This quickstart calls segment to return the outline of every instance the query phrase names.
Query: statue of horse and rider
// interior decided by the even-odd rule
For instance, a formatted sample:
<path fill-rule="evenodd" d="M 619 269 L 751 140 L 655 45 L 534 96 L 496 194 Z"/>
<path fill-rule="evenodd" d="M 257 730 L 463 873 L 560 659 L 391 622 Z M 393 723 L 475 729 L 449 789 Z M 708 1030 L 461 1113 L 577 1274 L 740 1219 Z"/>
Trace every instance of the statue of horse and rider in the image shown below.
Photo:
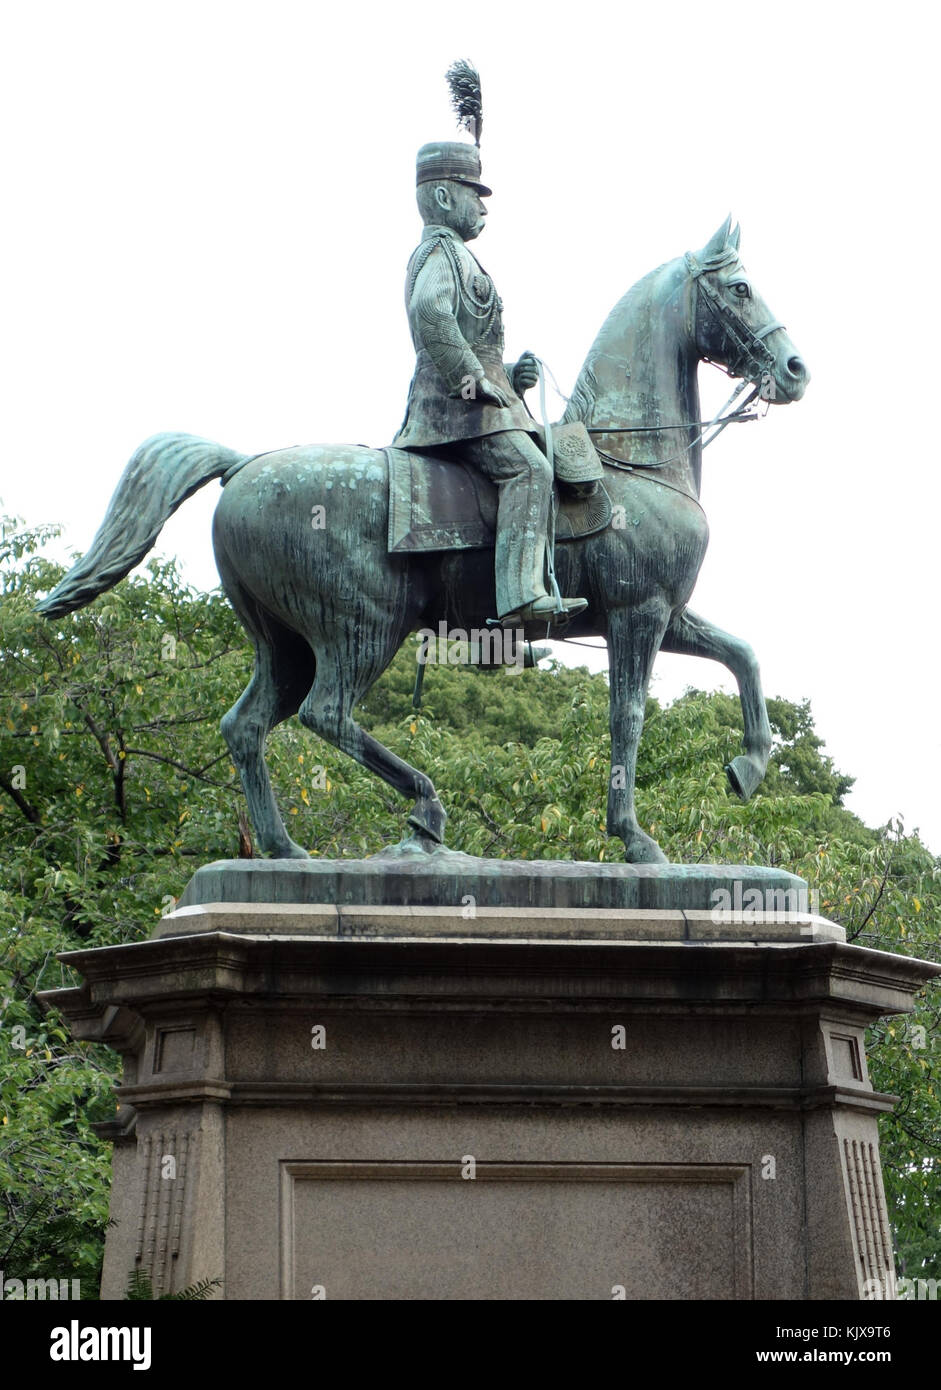
<path fill-rule="evenodd" d="M 660 847 L 638 824 L 634 802 L 636 762 L 652 666 L 659 650 L 708 657 L 727 665 L 739 684 L 744 724 L 744 751 L 726 768 L 732 788 L 747 799 L 766 771 L 772 741 L 757 664 L 749 644 L 716 627 L 687 608 L 705 554 L 709 528 L 699 500 L 703 438 L 697 366 L 708 359 L 779 405 L 801 398 L 809 376 L 782 324 L 773 319 L 744 269 L 729 218 L 701 250 L 676 257 L 644 277 L 615 305 L 591 346 L 560 425 L 547 428 L 530 415 L 521 397 L 537 381 L 538 362 L 528 353 L 507 370 L 503 362 L 502 305 L 492 281 L 466 247 L 485 224 L 479 144 L 445 142 L 421 147 L 417 161 L 418 201 L 426 228 L 408 267 L 406 298 L 416 358 L 405 420 L 390 449 L 309 445 L 250 457 L 187 434 L 160 434 L 143 443 L 124 471 L 92 547 L 39 607 L 51 619 L 82 607 L 121 580 L 153 546 L 166 519 L 196 490 L 216 477 L 224 485 L 212 527 L 221 584 L 256 650 L 253 678 L 222 724 L 261 850 L 275 857 L 308 857 L 287 833 L 270 785 L 263 749 L 270 730 L 292 715 L 414 801 L 409 818 L 417 848 L 443 844 L 446 814 L 429 778 L 359 727 L 353 713 L 411 633 L 426 627 L 484 631 L 495 622 L 525 631 L 603 637 L 609 651 L 611 759 L 606 828 L 624 841 L 627 862 L 663 862 Z M 440 526 L 426 547 L 391 544 L 394 474 L 402 466 L 449 479 L 471 470 L 488 492 L 493 531 L 465 530 L 444 548 Z M 553 440 L 566 434 L 591 459 L 580 475 L 606 502 L 590 524 L 555 526 L 565 515 L 566 482 L 553 482 Z M 479 88 L 466 125 L 480 138 Z M 461 489 L 442 487 L 445 508 Z"/>

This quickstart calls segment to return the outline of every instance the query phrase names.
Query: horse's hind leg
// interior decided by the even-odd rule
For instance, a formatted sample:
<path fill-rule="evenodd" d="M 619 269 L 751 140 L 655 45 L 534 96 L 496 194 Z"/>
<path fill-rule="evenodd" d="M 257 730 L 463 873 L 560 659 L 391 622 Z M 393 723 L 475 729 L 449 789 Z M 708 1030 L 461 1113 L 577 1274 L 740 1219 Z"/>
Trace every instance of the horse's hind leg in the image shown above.
<path fill-rule="evenodd" d="M 254 674 L 241 697 L 222 719 L 221 729 L 241 778 L 251 819 L 262 851 L 279 858 L 308 858 L 307 852 L 288 835 L 273 794 L 264 756 L 265 741 L 272 728 L 295 713 L 311 685 L 314 674 L 314 658 L 307 644 L 285 629 L 268 626 L 267 633 L 253 632 L 256 654 Z"/>
<path fill-rule="evenodd" d="M 388 663 L 379 656 L 365 668 L 350 670 L 336 649 L 318 644 L 316 650 L 316 675 L 312 688 L 300 708 L 299 717 L 305 726 L 376 774 L 403 795 L 415 799 L 409 822 L 423 834 L 438 843 L 443 842 L 446 813 L 429 778 L 397 756 L 360 727 L 351 716 L 355 706 L 371 687 Z"/>
<path fill-rule="evenodd" d="M 735 675 L 739 688 L 744 728 L 744 754 L 735 757 L 725 770 L 732 788 L 744 800 L 748 800 L 765 776 L 771 749 L 771 732 L 756 658 L 751 648 L 746 642 L 723 631 L 688 609 L 673 618 L 662 641 L 661 650 L 713 659 L 725 665 Z"/>

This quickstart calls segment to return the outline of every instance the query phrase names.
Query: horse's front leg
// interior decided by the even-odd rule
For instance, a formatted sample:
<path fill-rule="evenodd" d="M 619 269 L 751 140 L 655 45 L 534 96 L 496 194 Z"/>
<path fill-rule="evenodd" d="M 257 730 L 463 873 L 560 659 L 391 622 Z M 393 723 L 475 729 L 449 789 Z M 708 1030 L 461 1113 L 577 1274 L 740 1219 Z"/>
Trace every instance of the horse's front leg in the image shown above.
<path fill-rule="evenodd" d="M 655 840 L 642 830 L 637 820 L 635 806 L 635 783 L 638 749 L 643 727 L 647 694 L 653 664 L 669 619 L 669 606 L 662 600 L 652 600 L 636 609 L 619 609 L 609 614 L 608 635 L 610 693 L 611 775 L 608 798 L 607 828 L 609 834 L 623 839 L 627 862 L 668 862 Z"/>
<path fill-rule="evenodd" d="M 771 750 L 771 734 L 757 660 L 751 648 L 746 642 L 723 631 L 689 610 L 685 610 L 672 620 L 663 639 L 661 650 L 719 660 L 733 673 L 738 683 L 744 724 L 744 754 L 735 757 L 725 770 L 733 790 L 745 801 L 752 795 L 765 775 Z"/>

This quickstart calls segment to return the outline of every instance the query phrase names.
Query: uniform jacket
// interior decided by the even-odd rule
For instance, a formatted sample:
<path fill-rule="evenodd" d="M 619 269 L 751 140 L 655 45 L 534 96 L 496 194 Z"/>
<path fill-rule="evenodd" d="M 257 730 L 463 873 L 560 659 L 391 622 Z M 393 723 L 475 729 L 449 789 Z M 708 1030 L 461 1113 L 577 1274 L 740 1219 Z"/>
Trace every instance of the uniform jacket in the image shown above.
<path fill-rule="evenodd" d="M 406 285 L 406 306 L 416 355 L 416 369 L 410 386 L 406 416 L 393 445 L 400 447 L 425 447 L 477 438 L 501 431 L 519 429 L 535 434 L 537 426 L 509 381 L 503 361 L 504 338 L 501 312 L 503 307 L 492 281 L 456 233 L 440 225 L 428 225 L 409 262 Z M 471 383 L 483 374 L 510 397 L 510 405 L 504 408 L 470 398 Z"/>

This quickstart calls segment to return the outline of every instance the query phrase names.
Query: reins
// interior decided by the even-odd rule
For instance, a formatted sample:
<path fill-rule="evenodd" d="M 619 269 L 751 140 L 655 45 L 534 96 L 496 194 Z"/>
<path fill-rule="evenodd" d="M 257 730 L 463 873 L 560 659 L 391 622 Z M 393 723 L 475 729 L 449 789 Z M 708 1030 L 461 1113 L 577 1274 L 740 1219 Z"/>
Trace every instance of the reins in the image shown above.
<path fill-rule="evenodd" d="M 724 414 L 749 383 L 741 381 L 713 420 L 669 426 L 631 427 L 605 429 L 600 427 L 588 429 L 589 434 L 655 432 L 663 428 L 700 428 L 700 433 L 684 447 L 682 452 L 670 458 L 654 462 L 628 462 L 609 454 L 595 446 L 599 457 L 610 466 L 625 468 L 631 471 L 654 471 L 682 461 L 687 453 L 702 439 L 706 431 L 715 428 L 713 433 L 702 443 L 704 450 L 729 424 L 747 422 L 760 418 L 756 413 L 748 413 L 748 408 L 760 392 L 760 386 L 753 385 L 751 391 L 739 407 L 728 415 Z"/>
<path fill-rule="evenodd" d="M 695 494 L 683 488 L 660 477 L 652 477 L 649 471 L 642 471 L 643 466 L 635 466 L 613 458 L 598 451 L 603 466 L 654 482 L 660 486 L 676 492 L 692 501 L 702 510 L 702 506 Z"/>

